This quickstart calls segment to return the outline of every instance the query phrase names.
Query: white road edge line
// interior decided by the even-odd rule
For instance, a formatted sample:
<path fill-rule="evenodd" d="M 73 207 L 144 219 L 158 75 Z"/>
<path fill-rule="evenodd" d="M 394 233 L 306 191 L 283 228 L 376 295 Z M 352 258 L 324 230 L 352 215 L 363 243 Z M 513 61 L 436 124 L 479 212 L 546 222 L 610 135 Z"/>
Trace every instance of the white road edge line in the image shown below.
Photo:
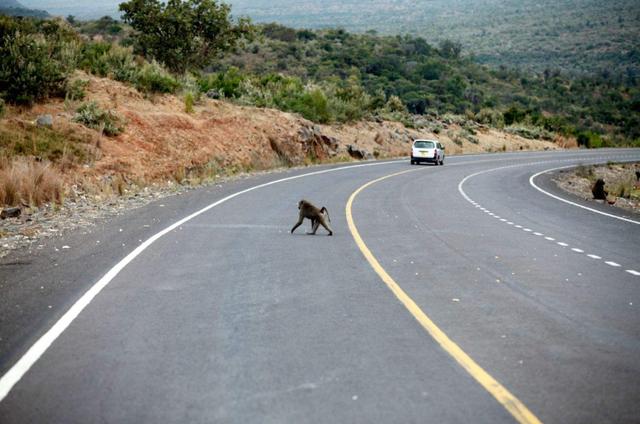
<path fill-rule="evenodd" d="M 12 389 L 55 341 L 113 278 L 132 261 L 158 239 L 192 219 L 217 206 L 229 200 L 248 192 L 283 182 L 310 176 L 362 167 L 387 165 L 405 161 L 400 160 L 353 165 L 301 174 L 276 180 L 248 188 L 225 197 L 178 221 L 154 235 L 145 241 L 114 266 L 76 301 L 63 316 L 30 347 L 22 356 L 0 379 L 0 402 L 7 396 Z"/>
<path fill-rule="evenodd" d="M 532 175 L 529 180 L 530 185 L 539 191 L 551 197 L 569 204 L 597 213 L 617 219 L 636 224 L 640 224 L 640 222 L 633 220 L 599 211 L 567 200 L 554 195 L 545 191 L 540 188 L 533 182 L 536 177 L 542 174 L 556 170 L 576 167 L 576 165 L 570 165 L 568 166 L 558 167 L 545 170 Z M 462 187 L 466 181 L 475 176 L 499 170 L 510 168 L 536 164 L 536 162 L 512 165 L 480 171 L 464 177 L 458 184 L 458 190 L 464 199 L 478 207 L 482 210 L 488 211 L 468 196 Z M 502 221 L 528 232 L 533 231 L 523 227 L 512 222 L 500 219 Z M 612 261 L 607 261 L 606 264 L 613 267 L 621 267 L 621 265 Z M 640 272 L 633 270 L 626 270 L 626 272 L 636 276 L 640 276 Z M 593 259 L 602 259 L 602 257 L 592 254 L 587 254 L 587 256 Z M 569 247 L 569 244 L 562 242 L 558 242 L 555 244 L 565 247 Z M 583 249 L 572 248 L 573 252 L 584 253 Z M 553 237 L 545 236 L 545 240 L 556 241 Z M 533 234 L 543 236 L 545 235 L 535 231 Z M 623 157 L 628 157 L 628 155 Z"/>
<path fill-rule="evenodd" d="M 542 189 L 534 183 L 534 179 L 540 175 L 557 170 L 571 168 L 575 168 L 577 165 L 566 166 L 553 168 L 542 171 L 535 174 L 530 177 L 529 181 L 530 185 L 540 192 L 546 195 L 555 199 L 574 206 L 596 213 L 613 218 L 627 222 L 640 225 L 640 221 L 637 221 L 600 211 L 568 200 L 550 193 Z"/>

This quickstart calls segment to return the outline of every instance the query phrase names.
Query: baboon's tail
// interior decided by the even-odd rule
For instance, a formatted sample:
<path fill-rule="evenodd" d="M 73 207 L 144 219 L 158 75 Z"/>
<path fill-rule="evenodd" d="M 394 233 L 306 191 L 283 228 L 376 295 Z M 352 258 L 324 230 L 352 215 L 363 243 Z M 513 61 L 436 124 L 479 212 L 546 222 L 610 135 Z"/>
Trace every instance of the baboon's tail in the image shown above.
<path fill-rule="evenodd" d="M 320 210 L 321 213 L 325 213 L 327 217 L 327 219 L 330 223 L 331 222 L 328 210 L 327 208 L 323 206 Z"/>

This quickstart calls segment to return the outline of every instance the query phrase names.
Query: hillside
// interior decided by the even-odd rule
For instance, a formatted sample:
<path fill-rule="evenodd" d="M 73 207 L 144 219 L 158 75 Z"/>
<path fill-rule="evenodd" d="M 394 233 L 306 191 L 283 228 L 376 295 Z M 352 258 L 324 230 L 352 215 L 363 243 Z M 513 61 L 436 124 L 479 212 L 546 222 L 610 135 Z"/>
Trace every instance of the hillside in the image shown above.
<path fill-rule="evenodd" d="M 421 115 L 463 114 L 470 119 L 500 127 L 515 125 L 578 136 L 592 147 L 632 143 L 640 137 L 640 92 L 637 78 L 571 77 L 558 72 L 530 73 L 504 69 L 494 70 L 461 56 L 456 43 L 443 43 L 436 47 L 417 37 L 382 36 L 370 34 L 355 34 L 340 30 L 296 30 L 274 24 L 267 24 L 262 27 L 263 37 L 246 48 L 229 54 L 211 68 L 220 72 L 218 88 L 225 92 L 227 96 L 258 104 L 262 101 L 258 93 L 271 87 L 273 75 L 289 75 L 305 83 L 320 86 L 326 96 L 363 104 L 352 113 L 356 113 L 396 95 L 411 113 Z M 369 98 L 363 100 L 362 90 Z M 596 141 L 593 137 L 608 139 Z"/>
<path fill-rule="evenodd" d="M 5 14 L 11 16 L 25 16 L 43 18 L 49 16 L 47 12 L 43 10 L 30 9 L 26 7 L 22 4 L 15 0 L 0 0 L 0 14 Z"/>
<path fill-rule="evenodd" d="M 461 43 L 465 55 L 472 55 L 477 61 L 496 67 L 503 65 L 541 72 L 547 69 L 594 74 L 608 73 L 640 76 L 640 4 L 635 0 L 544 0 L 536 2 L 523 2 L 519 0 L 397 0 L 393 2 L 378 0 L 365 2 L 350 0 L 327 0 L 322 2 L 285 0 L 234 0 L 226 2 L 232 5 L 235 15 L 247 15 L 259 23 L 276 22 L 290 27 L 316 29 L 341 28 L 360 33 L 372 30 L 391 35 L 400 34 L 423 37 L 431 44 L 438 45 L 442 40 L 450 39 Z M 72 15 L 84 19 L 94 19 L 107 15 L 118 18 L 118 0 L 109 0 L 101 2 L 38 0 L 22 0 L 29 7 L 49 10 L 52 14 L 63 16 Z"/>
<path fill-rule="evenodd" d="M 530 140 L 483 126 L 476 127 L 474 140 L 462 139 L 457 136 L 466 131 L 458 123 L 442 122 L 443 132 L 440 136 L 429 131 L 409 129 L 396 122 L 360 122 L 351 124 L 317 125 L 296 115 L 275 110 L 240 106 L 221 101 L 204 98 L 197 102 L 192 113 L 185 113 L 183 99 L 172 95 L 145 96 L 127 85 L 105 78 L 98 78 L 79 72 L 73 77 L 86 83 L 86 97 L 82 101 L 54 100 L 38 104 L 28 110 L 10 107 L 0 122 L 0 153 L 5 159 L 0 169 L 10 170 L 13 162 L 22 157 L 51 161 L 51 168 L 64 184 L 66 192 L 72 194 L 71 186 L 83 193 L 92 193 L 99 197 L 127 189 L 136 190 L 149 184 L 170 182 L 195 183 L 241 172 L 263 170 L 280 167 L 368 158 L 389 158 L 407 155 L 412 137 L 438 137 L 446 147 L 448 154 L 558 148 L 558 144 L 547 141 Z M 76 122 L 77 108 L 94 101 L 101 109 L 110 111 L 123 120 L 123 132 L 112 137 Z M 54 119 L 52 128 L 39 128 L 35 123 L 36 117 L 50 114 Z M 557 139 L 562 146 L 572 141 Z"/>
<path fill-rule="evenodd" d="M 581 73 L 599 73 L 604 72 L 640 74 L 640 3 L 634 0 L 545 0 L 534 2 L 524 2 L 520 0 L 399 0 L 392 2 L 377 0 L 367 2 L 365 7 L 361 1 L 347 0 L 330 0 L 322 2 L 283 0 L 236 0 L 232 2 L 237 13 L 249 15 L 258 22 L 276 22 L 296 28 L 344 28 L 350 31 L 363 32 L 374 30 L 384 34 L 406 34 L 423 37 L 432 44 L 438 44 L 441 40 L 450 39 L 462 43 L 464 53 L 475 57 L 479 62 L 496 66 L 515 66 L 540 72 L 548 68 Z"/>

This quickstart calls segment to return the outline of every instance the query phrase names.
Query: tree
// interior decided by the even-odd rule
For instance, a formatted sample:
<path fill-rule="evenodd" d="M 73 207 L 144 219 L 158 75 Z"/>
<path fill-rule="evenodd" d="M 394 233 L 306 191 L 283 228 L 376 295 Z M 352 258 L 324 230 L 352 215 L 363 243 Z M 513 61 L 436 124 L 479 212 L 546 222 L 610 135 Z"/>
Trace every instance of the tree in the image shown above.
<path fill-rule="evenodd" d="M 448 59 L 459 59 L 462 49 L 461 43 L 452 41 L 448 39 L 442 40 L 439 45 L 439 48 L 441 56 Z"/>
<path fill-rule="evenodd" d="M 158 0 L 131 0 L 120 4 L 120 9 L 123 13 L 123 20 L 131 25 L 136 31 L 134 35 L 136 49 L 139 53 L 163 63 L 174 72 L 181 73 L 187 70 L 198 70 L 208 65 L 219 53 L 230 50 L 246 39 L 252 39 L 254 30 L 248 18 L 240 18 L 234 22 L 230 16 L 230 6 L 213 0 L 170 0 L 165 3 Z"/>
<path fill-rule="evenodd" d="M 45 98 L 63 94 L 66 82 L 76 65 L 79 40 L 77 34 L 66 24 L 60 20 L 41 20 L 13 18 L 0 15 L 0 97 L 11 103 L 30 105 Z"/>

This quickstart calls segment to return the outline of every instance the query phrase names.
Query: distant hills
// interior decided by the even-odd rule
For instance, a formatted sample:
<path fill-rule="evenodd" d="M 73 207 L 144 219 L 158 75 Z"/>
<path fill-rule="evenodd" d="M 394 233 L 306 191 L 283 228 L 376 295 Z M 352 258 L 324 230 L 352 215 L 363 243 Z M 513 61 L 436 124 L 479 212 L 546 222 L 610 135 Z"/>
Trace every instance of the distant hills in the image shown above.
<path fill-rule="evenodd" d="M 366 0 L 225 0 L 232 5 L 234 15 L 247 15 L 257 22 L 276 22 L 290 27 L 315 29 L 340 27 L 353 32 L 375 31 L 385 34 L 406 34 L 423 37 L 430 43 L 435 45 L 445 39 L 461 42 L 465 55 L 473 55 L 477 61 L 496 67 L 503 65 L 542 72 L 547 69 L 568 71 L 574 73 L 632 75 L 640 78 L 640 0 L 541 0 L 532 2 L 514 0 Z M 105 0 L 98 2 L 74 0 L 20 0 L 28 7 L 47 10 L 54 15 L 71 15 L 83 19 L 92 19 L 107 15 L 117 18 L 119 0 Z"/>
<path fill-rule="evenodd" d="M 106 0 L 96 1 L 74 0 L 19 0 L 28 7 L 46 10 L 52 15 L 57 16 L 66 16 L 71 15 L 81 19 L 96 19 L 107 15 L 115 18 L 119 18 L 118 6 L 123 0 Z"/>
<path fill-rule="evenodd" d="M 42 18 L 50 15 L 46 11 L 27 8 L 16 0 L 0 0 L 0 14 L 3 14 L 13 16 L 27 16 L 38 17 Z"/>
<path fill-rule="evenodd" d="M 249 15 L 259 22 L 278 22 L 285 25 L 300 28 L 341 27 L 349 31 L 362 32 L 373 30 L 386 34 L 409 34 L 423 37 L 433 45 L 446 38 L 462 43 L 464 53 L 474 55 L 477 61 L 494 66 L 504 65 L 535 70 L 541 72 L 548 68 L 581 73 L 610 73 L 625 74 L 629 72 L 640 76 L 640 0 L 542 0 L 534 1 L 510 0 L 354 0 L 233 0 L 234 13 Z"/>

